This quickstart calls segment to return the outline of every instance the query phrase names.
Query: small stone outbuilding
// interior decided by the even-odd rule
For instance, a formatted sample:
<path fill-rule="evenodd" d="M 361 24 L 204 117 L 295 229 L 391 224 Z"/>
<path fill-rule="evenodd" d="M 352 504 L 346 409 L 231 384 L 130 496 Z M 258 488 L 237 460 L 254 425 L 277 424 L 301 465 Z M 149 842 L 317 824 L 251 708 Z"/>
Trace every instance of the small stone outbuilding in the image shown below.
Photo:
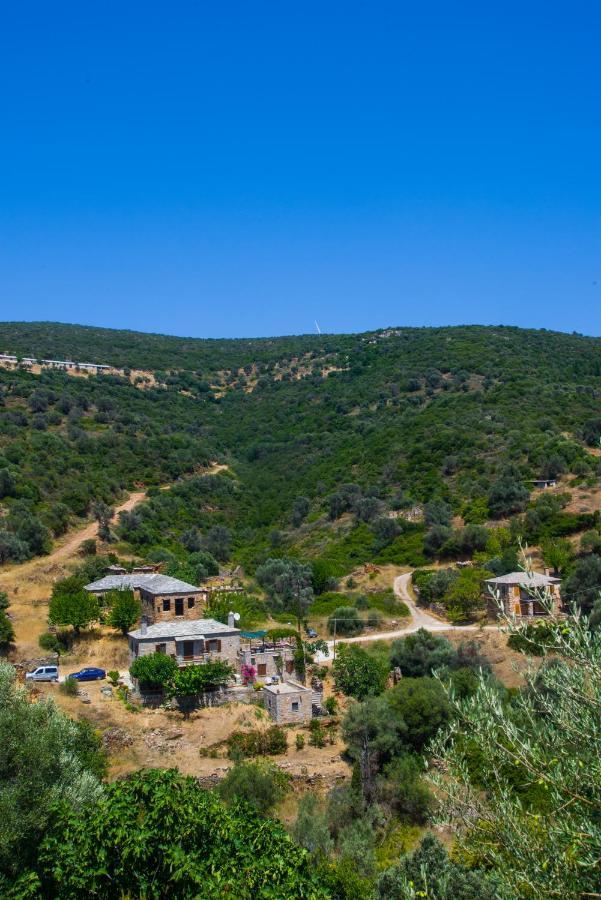
<path fill-rule="evenodd" d="M 280 684 L 265 686 L 262 690 L 265 708 L 277 724 L 303 724 L 309 722 L 312 717 L 313 690 L 293 681 L 288 681 Z"/>

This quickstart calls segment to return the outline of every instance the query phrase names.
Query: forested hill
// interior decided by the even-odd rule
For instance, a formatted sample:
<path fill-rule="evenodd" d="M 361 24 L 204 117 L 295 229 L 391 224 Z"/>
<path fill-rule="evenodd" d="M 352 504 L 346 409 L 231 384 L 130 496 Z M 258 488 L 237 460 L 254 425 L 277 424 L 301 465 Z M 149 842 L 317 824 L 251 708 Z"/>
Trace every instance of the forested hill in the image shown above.
<path fill-rule="evenodd" d="M 561 475 L 570 485 L 596 482 L 600 462 L 590 451 L 601 435 L 601 339 L 507 327 L 395 328 L 359 335 L 329 335 L 233 340 L 201 340 L 47 323 L 0 323 L 0 351 L 19 355 L 110 364 L 124 371 L 121 375 L 75 377 L 59 371 L 0 370 L 0 561 L 39 552 L 77 516 L 88 514 L 94 499 L 111 503 L 136 482 L 151 486 L 183 477 L 181 485 L 167 496 L 157 494 L 121 533 L 143 554 L 172 541 L 175 553 L 183 530 L 198 529 L 201 535 L 216 525 L 226 526 L 232 535 L 231 556 L 252 566 L 268 555 L 292 553 L 321 557 L 340 569 L 374 555 L 412 563 L 422 558 L 424 526 L 401 519 L 392 527 L 389 515 L 438 498 L 466 522 L 489 522 L 525 512 L 524 484 L 534 477 Z M 211 459 L 227 462 L 230 474 L 209 480 L 192 477 Z"/>

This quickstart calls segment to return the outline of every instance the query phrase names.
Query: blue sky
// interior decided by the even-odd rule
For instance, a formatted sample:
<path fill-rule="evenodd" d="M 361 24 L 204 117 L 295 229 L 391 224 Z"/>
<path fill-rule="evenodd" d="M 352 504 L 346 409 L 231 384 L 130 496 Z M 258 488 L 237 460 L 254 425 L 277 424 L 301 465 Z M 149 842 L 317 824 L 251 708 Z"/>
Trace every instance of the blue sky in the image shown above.
<path fill-rule="evenodd" d="M 601 334 L 601 5 L 597 2 L 352 2 L 158 2 L 48 3 L 24 1 L 4 6 L 0 43 L 0 319 L 46 319 L 200 336 L 249 336 L 313 331 L 316 318 L 323 331 L 358 331 L 389 325 L 501 323 Z"/>

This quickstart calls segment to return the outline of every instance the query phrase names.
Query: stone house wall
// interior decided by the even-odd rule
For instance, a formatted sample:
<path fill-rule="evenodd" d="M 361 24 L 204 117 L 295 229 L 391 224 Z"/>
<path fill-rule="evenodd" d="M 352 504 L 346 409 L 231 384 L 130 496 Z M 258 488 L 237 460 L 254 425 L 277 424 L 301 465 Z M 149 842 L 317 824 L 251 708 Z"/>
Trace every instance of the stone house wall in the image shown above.
<path fill-rule="evenodd" d="M 142 607 L 142 613 L 147 619 L 150 625 L 164 621 L 195 620 L 201 618 L 207 596 L 206 591 L 199 591 L 186 593 L 168 594 L 157 596 L 141 587 L 138 592 Z"/>
<path fill-rule="evenodd" d="M 213 637 L 209 636 L 204 640 L 196 638 L 190 641 L 193 646 L 193 652 L 187 654 L 190 658 L 184 659 L 184 639 L 164 638 L 138 639 L 130 638 L 130 655 L 132 660 L 139 656 L 147 655 L 157 652 L 163 652 L 176 658 L 180 665 L 199 663 L 210 661 L 221 660 L 228 663 L 238 670 L 238 655 L 240 639 L 238 634 Z"/>
<path fill-rule="evenodd" d="M 264 688 L 262 692 L 265 708 L 277 724 L 304 724 L 312 719 L 312 691 L 299 686 L 299 691 L 287 691 L 279 693 L 275 690 Z"/>

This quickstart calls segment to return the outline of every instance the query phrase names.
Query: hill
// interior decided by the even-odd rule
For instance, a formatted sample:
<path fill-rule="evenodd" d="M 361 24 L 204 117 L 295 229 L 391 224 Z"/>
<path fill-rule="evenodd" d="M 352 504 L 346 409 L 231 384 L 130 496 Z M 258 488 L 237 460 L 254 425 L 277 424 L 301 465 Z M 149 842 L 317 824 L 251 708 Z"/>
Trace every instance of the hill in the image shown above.
<path fill-rule="evenodd" d="M 14 354 L 106 364 L 122 370 L 120 374 L 74 378 L 59 370 L 0 369 L 0 501 L 4 518 L 0 536 L 0 562 L 39 553 L 77 517 L 88 516 L 95 500 L 112 504 L 136 485 L 150 487 L 150 501 L 124 522 L 120 536 L 144 556 L 163 550 L 185 556 L 181 536 L 193 547 L 213 532 L 216 555 L 242 562 L 251 569 L 271 555 L 301 555 L 320 559 L 337 575 L 370 558 L 416 565 L 445 545 L 447 555 L 468 555 L 474 550 L 460 533 L 453 551 L 448 530 L 429 549 L 425 536 L 436 527 L 493 524 L 525 514 L 531 478 L 560 476 L 565 488 L 593 488 L 600 470 L 594 447 L 601 434 L 601 339 L 508 327 L 397 328 L 357 335 L 322 335 L 240 340 L 202 340 L 48 323 L 1 323 L 0 351 Z M 531 536 L 566 534 L 587 526 L 581 516 L 561 511 L 566 499 L 558 499 L 550 515 L 531 516 L 521 529 Z M 228 464 L 227 472 L 206 479 L 201 473 L 210 460 Z M 130 369 L 153 373 L 152 383 L 130 380 Z M 152 488 L 181 479 L 167 495 Z"/>

